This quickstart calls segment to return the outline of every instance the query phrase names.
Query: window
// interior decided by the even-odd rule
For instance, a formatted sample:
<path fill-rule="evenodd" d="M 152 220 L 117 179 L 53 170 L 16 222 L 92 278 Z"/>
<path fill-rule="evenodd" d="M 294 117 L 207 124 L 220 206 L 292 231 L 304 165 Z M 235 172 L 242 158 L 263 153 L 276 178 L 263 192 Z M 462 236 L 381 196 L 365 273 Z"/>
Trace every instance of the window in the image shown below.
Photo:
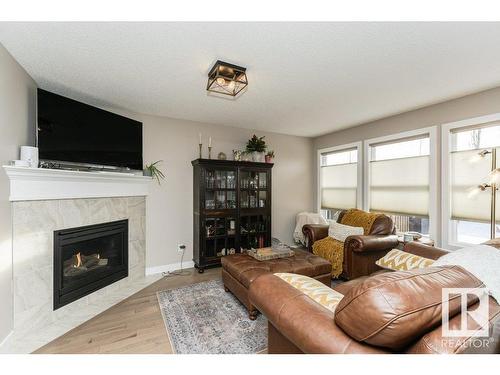
<path fill-rule="evenodd" d="M 351 208 L 361 207 L 361 192 L 357 190 L 361 183 L 361 171 L 358 167 L 358 154 L 361 144 L 352 144 L 328 149 L 319 150 L 318 154 L 319 162 L 319 209 L 322 215 L 327 219 L 335 220 L 340 210 Z"/>
<path fill-rule="evenodd" d="M 427 128 L 422 130 L 369 140 L 365 142 L 366 162 L 365 210 L 384 213 L 393 219 L 398 232 L 416 231 L 425 235 L 431 235 L 435 240 L 435 232 L 431 226 L 431 221 L 435 211 L 435 187 L 436 181 L 434 161 L 434 140 L 435 128 Z"/>
<path fill-rule="evenodd" d="M 443 216 L 447 222 L 443 228 L 447 235 L 447 246 L 452 247 L 457 247 L 468 244 L 478 244 L 490 239 L 491 219 L 491 187 L 482 191 L 476 188 L 479 184 L 488 182 L 488 176 L 492 168 L 492 150 L 496 148 L 500 156 L 500 123 L 494 122 L 479 123 L 489 118 L 471 119 L 474 124 L 450 124 L 443 127 L 443 139 L 448 141 L 443 149 L 444 165 L 448 165 L 446 180 L 443 184 Z M 500 208 L 497 204 L 496 220 L 497 218 L 496 235 L 500 237 Z M 496 167 L 500 165 L 498 161 Z"/>

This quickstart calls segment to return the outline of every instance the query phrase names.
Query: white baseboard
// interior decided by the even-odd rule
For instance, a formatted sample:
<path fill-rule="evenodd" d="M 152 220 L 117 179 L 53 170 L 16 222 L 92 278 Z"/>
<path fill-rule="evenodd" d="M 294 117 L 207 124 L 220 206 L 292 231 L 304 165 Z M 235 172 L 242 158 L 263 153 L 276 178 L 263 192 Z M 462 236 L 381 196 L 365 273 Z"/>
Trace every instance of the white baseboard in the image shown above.
<path fill-rule="evenodd" d="M 175 263 L 164 265 L 151 267 L 147 267 L 146 270 L 146 274 L 147 276 L 161 273 L 166 272 L 179 270 L 181 268 L 181 263 L 179 262 L 180 263 Z M 183 269 L 192 268 L 194 267 L 194 263 L 191 259 L 190 261 L 185 261 L 182 263 L 182 267 Z"/>

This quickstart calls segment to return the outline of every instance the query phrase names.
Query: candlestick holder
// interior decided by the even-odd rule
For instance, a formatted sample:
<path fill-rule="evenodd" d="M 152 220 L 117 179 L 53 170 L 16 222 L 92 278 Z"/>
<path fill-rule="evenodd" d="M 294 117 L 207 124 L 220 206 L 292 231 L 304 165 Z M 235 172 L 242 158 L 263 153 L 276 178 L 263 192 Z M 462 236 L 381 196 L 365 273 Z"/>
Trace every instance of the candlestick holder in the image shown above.
<path fill-rule="evenodd" d="M 212 148 L 210 145 L 208 148 L 208 159 L 211 159 L 211 152 Z"/>
<path fill-rule="evenodd" d="M 202 146 L 203 146 L 201 142 L 199 145 L 199 157 L 201 160 L 202 156 Z"/>

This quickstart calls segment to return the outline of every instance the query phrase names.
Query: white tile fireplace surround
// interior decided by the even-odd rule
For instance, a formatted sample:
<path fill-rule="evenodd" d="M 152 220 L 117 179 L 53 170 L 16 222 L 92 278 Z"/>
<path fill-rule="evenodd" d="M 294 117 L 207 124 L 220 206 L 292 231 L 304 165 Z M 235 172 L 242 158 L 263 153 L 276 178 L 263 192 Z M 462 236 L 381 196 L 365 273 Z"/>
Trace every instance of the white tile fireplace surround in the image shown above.
<path fill-rule="evenodd" d="M 145 277 L 145 221 L 147 185 L 149 180 L 139 177 L 146 186 L 145 190 L 141 191 L 134 187 L 136 196 L 87 198 L 82 197 L 85 193 L 80 189 L 73 190 L 77 198 L 65 199 L 57 199 L 58 191 L 65 197 L 71 194 L 71 178 L 61 190 L 61 183 L 56 179 L 44 179 L 45 189 L 49 186 L 51 180 L 54 185 L 50 198 L 41 200 L 34 195 L 30 196 L 24 193 L 23 200 L 16 200 L 12 197 L 20 197 L 20 191 L 38 191 L 27 186 L 17 191 L 12 191 L 12 182 L 15 178 L 10 174 L 13 223 L 13 266 L 14 328 L 13 332 L 0 349 L 4 353 L 28 353 L 33 351 L 155 281 L 159 276 Z M 129 226 L 128 251 L 129 273 L 127 277 L 58 309 L 53 311 L 53 237 L 56 230 L 114 221 L 128 218 Z M 96 173 L 90 173 L 89 191 L 98 195 L 99 184 L 106 184 L 106 177 L 102 180 L 92 180 Z M 88 172 L 77 172 L 77 180 L 85 179 Z M 24 184 L 37 184 L 24 174 Z M 37 170 L 34 178 L 39 179 L 43 171 Z M 29 176 L 31 171 L 19 171 Z M 128 190 L 122 186 L 124 195 Z"/>

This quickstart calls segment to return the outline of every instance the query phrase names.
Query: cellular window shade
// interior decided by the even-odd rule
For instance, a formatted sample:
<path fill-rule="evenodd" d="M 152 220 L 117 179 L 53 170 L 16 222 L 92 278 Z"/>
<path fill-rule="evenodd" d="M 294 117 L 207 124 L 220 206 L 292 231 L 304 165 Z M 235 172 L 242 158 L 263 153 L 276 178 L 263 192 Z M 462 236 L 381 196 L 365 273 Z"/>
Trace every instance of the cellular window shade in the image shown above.
<path fill-rule="evenodd" d="M 354 208 L 356 207 L 357 189 L 357 163 L 351 163 L 347 164 L 335 165 L 321 167 L 321 207 L 324 209 L 343 209 Z"/>
<path fill-rule="evenodd" d="M 473 196 L 470 196 L 471 190 L 483 183 L 488 182 L 488 176 L 491 170 L 491 154 L 487 154 L 482 158 L 473 162 L 471 161 L 481 150 L 468 150 L 462 151 L 452 152 L 450 156 L 451 182 L 451 213 L 452 219 L 457 220 L 488 222 L 490 221 L 491 200 L 491 189 L 487 189 L 479 192 Z M 500 223 L 500 205 L 497 204 L 496 219 Z M 500 147 L 496 152 L 500 154 Z"/>
<path fill-rule="evenodd" d="M 429 216 L 429 165 L 430 161 L 429 156 L 419 156 L 413 157 L 376 161 L 371 161 L 369 166 L 370 170 L 370 210 L 372 211 L 415 216 Z"/>

